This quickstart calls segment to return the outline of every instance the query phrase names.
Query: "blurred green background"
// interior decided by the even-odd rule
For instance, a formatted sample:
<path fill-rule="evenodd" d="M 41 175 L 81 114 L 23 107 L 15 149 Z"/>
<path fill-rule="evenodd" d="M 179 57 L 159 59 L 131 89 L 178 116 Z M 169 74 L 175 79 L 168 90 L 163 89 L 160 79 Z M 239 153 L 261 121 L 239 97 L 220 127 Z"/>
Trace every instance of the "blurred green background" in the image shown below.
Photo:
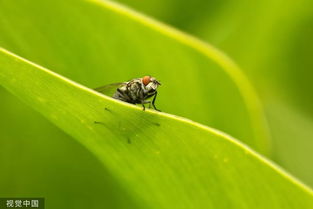
<path fill-rule="evenodd" d="M 311 162 L 313 158 L 313 39 L 313 0 L 284 1 L 280 0 L 257 0 L 253 1 L 243 0 L 215 0 L 211 1 L 205 0 L 186 1 L 172 0 L 152 0 L 148 1 L 136 0 L 120 0 L 121 3 L 196 36 L 212 44 L 228 54 L 245 72 L 256 89 L 264 106 L 272 137 L 272 159 L 299 179 L 312 187 L 313 183 L 313 167 Z M 84 196 L 94 202 L 101 201 L 104 196 L 115 205 L 127 208 L 128 203 L 123 201 L 123 196 L 110 193 L 102 195 L 108 191 L 106 187 L 110 186 L 110 177 L 100 164 L 87 150 L 51 124 L 40 115 L 1 88 L 0 89 L 1 106 L 0 111 L 0 138 L 12 139 L 12 141 L 0 140 L 1 150 L 10 150 L 10 152 L 0 152 L 0 169 L 7 172 L 1 172 L 2 179 L 19 179 L 19 181 L 0 181 L 0 188 L 12 188 L 11 192 L 0 190 L 0 196 L 8 196 L 17 194 L 35 196 L 40 193 L 63 203 L 71 199 L 82 207 L 86 202 L 75 197 Z M 10 159 L 10 165 L 15 165 L 20 172 L 11 169 L 5 159 Z M 61 188 L 67 196 L 56 195 Z M 106 182 L 99 182 L 98 179 L 103 179 L 103 175 L 107 175 Z M 47 181 L 52 182 L 48 191 L 45 186 Z M 78 186 L 76 182 L 80 182 L 79 187 L 84 189 L 72 190 Z M 118 193 L 118 189 L 114 188 L 112 192 Z M 68 175 L 56 175 L 61 172 Z M 28 176 L 22 179 L 20 174 Z M 57 206 L 59 202 L 53 202 Z M 99 191 L 92 193 L 88 191 Z M 31 191 L 27 188 L 32 187 Z"/>
<path fill-rule="evenodd" d="M 252 1 L 246 0 L 196 0 L 192 1 L 166 0 L 152 0 L 148 1 L 136 0 L 118 0 L 130 7 L 196 36 L 210 43 L 229 55 L 245 71 L 260 97 L 264 106 L 272 137 L 272 159 L 291 173 L 309 185 L 313 186 L 313 100 L 313 0 L 256 0 Z"/>

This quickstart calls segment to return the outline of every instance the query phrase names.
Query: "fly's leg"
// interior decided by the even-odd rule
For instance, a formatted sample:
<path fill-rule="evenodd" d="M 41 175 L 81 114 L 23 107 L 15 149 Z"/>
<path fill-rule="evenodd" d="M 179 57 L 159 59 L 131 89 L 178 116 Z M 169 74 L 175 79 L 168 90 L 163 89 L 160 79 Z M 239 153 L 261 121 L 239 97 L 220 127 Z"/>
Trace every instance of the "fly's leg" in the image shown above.
<path fill-rule="evenodd" d="M 151 101 L 148 101 L 142 100 L 141 103 L 143 107 L 143 111 L 145 111 L 145 105 L 143 105 L 149 103 L 149 107 L 150 107 Z"/>
<path fill-rule="evenodd" d="M 160 112 L 162 111 L 158 109 L 157 109 L 155 105 L 155 101 L 157 96 L 157 92 L 156 91 L 152 101 L 152 105 L 154 109 Z"/>

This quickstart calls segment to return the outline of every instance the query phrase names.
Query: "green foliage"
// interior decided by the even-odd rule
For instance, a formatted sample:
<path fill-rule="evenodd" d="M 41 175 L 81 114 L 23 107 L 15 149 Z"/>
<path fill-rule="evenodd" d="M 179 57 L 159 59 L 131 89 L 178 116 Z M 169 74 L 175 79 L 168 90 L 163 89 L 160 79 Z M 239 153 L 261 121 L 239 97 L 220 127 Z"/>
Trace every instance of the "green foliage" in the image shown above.
<path fill-rule="evenodd" d="M 236 0 L 211 1 L 199 0 L 184 2 L 177 0 L 168 1 L 164 0 L 139 1 L 135 0 L 116 0 L 131 6 L 135 9 L 146 13 L 191 33 L 215 45 L 231 56 L 247 74 L 261 96 L 264 105 L 267 118 L 269 122 L 273 144 L 273 159 L 310 185 L 313 186 L 313 168 L 311 164 L 313 144 L 312 126 L 313 122 L 313 70 L 313 63 L 312 59 L 313 49 L 313 0 L 289 0 L 285 1 L 277 0 L 258 0 L 254 1 Z"/>
<path fill-rule="evenodd" d="M 122 195 L 128 197 L 125 201 L 133 203 L 128 208 L 245 208 L 255 207 L 257 201 L 259 208 L 308 208 L 313 206 L 312 192 L 296 182 L 285 173 L 251 150 L 226 134 L 185 119 L 163 113 L 148 110 L 144 111 L 132 105 L 115 100 L 90 90 L 52 72 L 42 68 L 5 51 L 1 50 L 0 57 L 1 69 L 0 80 L 1 84 L 45 116 L 59 127 L 88 148 L 102 163 L 114 177 L 114 181 L 123 188 Z M 113 205 L 109 207 L 125 207 Z"/>
<path fill-rule="evenodd" d="M 60 2 L 50 1 L 29 3 L 21 1 L 16 5 L 9 1 L 1 5 L 3 19 L 8 23 L 1 33 L 16 31 L 14 36 L 4 37 L 0 42 L 3 47 L 16 53 L 36 63 L 54 70 L 54 71 L 85 85 L 92 88 L 109 83 L 119 82 L 149 74 L 161 80 L 166 88 L 166 92 L 160 88 L 160 97 L 158 104 L 161 110 L 192 119 L 219 129 L 228 133 L 254 147 L 259 151 L 266 152 L 267 146 L 267 135 L 264 121 L 257 99 L 246 80 L 237 67 L 220 52 L 215 49 L 172 29 L 156 24 L 149 20 L 108 3 L 78 1 Z M 42 56 L 42 51 L 48 51 L 47 55 Z M 33 32 L 29 34 L 30 27 Z M 32 11 L 31 15 L 28 11 Z"/>
<path fill-rule="evenodd" d="M 120 102 L 99 94 L 75 82 L 92 88 L 103 84 L 122 81 L 149 74 L 161 79 L 160 95 L 157 101 L 158 106 L 165 112 L 183 116 L 221 130 L 239 139 L 260 152 L 268 153 L 268 136 L 263 114 L 258 101 L 251 87 L 236 65 L 221 52 L 189 36 L 126 9 L 114 3 L 95 1 L 24 1 L 0 1 L 0 45 L 24 58 L 18 57 L 2 49 L 0 55 L 0 84 L 40 113 L 70 136 L 64 134 L 36 113 L 26 107 L 2 89 L 0 93 L 4 101 L 1 105 L 1 163 L 7 172 L 1 173 L 0 196 L 43 196 L 50 200 L 49 208 L 98 208 L 100 204 L 110 208 L 300 208 L 311 208 L 313 204 L 312 192 L 246 146 L 229 136 L 216 130 L 176 116 L 150 111 L 143 112 L 140 108 Z M 39 64 L 54 71 L 54 73 L 32 63 Z M 11 153 L 18 148 L 18 153 Z"/>

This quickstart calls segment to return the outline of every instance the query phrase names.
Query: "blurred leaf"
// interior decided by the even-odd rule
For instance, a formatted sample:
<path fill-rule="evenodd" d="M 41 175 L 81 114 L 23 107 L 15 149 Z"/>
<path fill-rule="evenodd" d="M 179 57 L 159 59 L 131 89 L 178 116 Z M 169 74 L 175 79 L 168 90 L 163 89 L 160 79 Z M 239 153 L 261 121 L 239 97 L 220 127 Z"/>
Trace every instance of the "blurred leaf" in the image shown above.
<path fill-rule="evenodd" d="M 273 158 L 284 164 L 292 173 L 296 173 L 309 185 L 313 185 L 313 180 L 312 176 L 313 172 L 313 166 L 311 166 L 312 153 L 313 143 L 313 123 L 312 118 L 309 117 L 300 112 L 296 109 L 276 101 L 268 104 L 266 109 L 270 124 L 272 128 L 273 138 L 276 139 L 273 144 L 277 152 L 273 154 Z"/>
<path fill-rule="evenodd" d="M 264 118 L 259 102 L 249 84 L 236 65 L 223 54 L 215 49 L 193 38 L 141 16 L 113 3 L 96 1 L 91 2 L 81 1 L 24 1 L 0 1 L 0 10 L 1 24 L 0 33 L 5 35 L 0 37 L 0 45 L 34 62 L 51 69 L 56 72 L 92 88 L 109 83 L 120 82 L 150 74 L 161 80 L 162 84 L 157 104 L 161 110 L 186 117 L 224 131 L 241 140 L 262 153 L 267 153 L 268 147 L 268 135 Z"/>
<path fill-rule="evenodd" d="M 4 50 L 0 50 L 0 60 L 1 66 L 0 83 L 13 93 L 18 96 L 88 148 L 93 153 L 98 157 L 103 164 L 115 178 L 117 184 L 122 186 L 130 194 L 130 198 L 139 205 L 135 208 L 252 208 L 256 206 L 260 208 L 313 208 L 313 192 L 293 179 L 274 165 L 234 139 L 220 132 L 185 119 L 163 113 L 152 111 L 143 111 L 139 108 L 96 93 L 63 77 L 20 58 Z"/>

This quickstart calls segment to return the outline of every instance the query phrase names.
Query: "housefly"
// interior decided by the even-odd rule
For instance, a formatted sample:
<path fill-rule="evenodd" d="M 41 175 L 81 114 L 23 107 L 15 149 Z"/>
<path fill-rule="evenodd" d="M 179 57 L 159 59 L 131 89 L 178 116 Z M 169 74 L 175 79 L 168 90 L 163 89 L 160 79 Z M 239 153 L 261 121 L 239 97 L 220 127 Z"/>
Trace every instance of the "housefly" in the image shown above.
<path fill-rule="evenodd" d="M 145 110 L 145 104 L 149 103 L 149 108 L 152 103 L 153 108 L 158 111 L 160 111 L 155 106 L 155 102 L 157 94 L 157 89 L 159 85 L 161 85 L 159 81 L 158 81 L 153 77 L 149 76 L 145 76 L 142 78 L 137 78 L 130 80 L 126 82 L 109 84 L 104 86 L 103 86 L 93 89 L 101 93 L 108 95 L 110 95 L 110 92 L 113 93 L 113 98 L 126 102 L 133 104 L 140 104 L 143 106 L 143 110 Z M 148 100 L 146 100 L 150 98 L 153 97 L 152 101 Z"/>

